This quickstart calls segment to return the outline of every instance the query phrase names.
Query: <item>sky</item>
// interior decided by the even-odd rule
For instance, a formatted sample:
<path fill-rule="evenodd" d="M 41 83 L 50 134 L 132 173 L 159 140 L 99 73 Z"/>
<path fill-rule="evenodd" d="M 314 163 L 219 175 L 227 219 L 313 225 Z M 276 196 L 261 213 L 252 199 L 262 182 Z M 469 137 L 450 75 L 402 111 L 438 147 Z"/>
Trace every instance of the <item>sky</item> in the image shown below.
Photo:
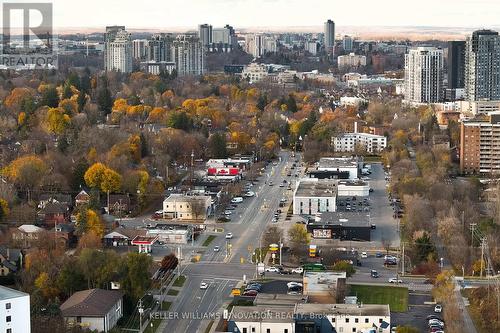
<path fill-rule="evenodd" d="M 208 23 L 216 27 L 230 24 L 236 28 L 263 27 L 281 27 L 320 26 L 328 19 L 333 19 L 337 26 L 422 26 L 445 27 L 473 27 L 484 28 L 500 25 L 500 0 L 325 0 L 138 0 L 52 0 L 54 7 L 55 26 L 59 28 L 74 27 L 100 28 L 112 24 L 124 25 L 130 28 L 161 28 L 182 27 L 195 29 L 199 23 Z"/>

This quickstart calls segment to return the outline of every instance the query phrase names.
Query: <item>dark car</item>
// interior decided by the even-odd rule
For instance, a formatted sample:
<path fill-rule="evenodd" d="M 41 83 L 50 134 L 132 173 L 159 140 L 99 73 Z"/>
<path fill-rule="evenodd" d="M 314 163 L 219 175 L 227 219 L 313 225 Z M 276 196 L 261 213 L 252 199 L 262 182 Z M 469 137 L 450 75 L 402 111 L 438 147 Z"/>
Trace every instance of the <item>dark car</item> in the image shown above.
<path fill-rule="evenodd" d="M 371 270 L 371 273 L 370 274 L 372 278 L 377 278 L 379 277 L 379 273 L 375 270 Z"/>
<path fill-rule="evenodd" d="M 380 252 L 377 252 L 376 254 L 376 258 L 382 258 L 383 256 L 384 255 Z"/>

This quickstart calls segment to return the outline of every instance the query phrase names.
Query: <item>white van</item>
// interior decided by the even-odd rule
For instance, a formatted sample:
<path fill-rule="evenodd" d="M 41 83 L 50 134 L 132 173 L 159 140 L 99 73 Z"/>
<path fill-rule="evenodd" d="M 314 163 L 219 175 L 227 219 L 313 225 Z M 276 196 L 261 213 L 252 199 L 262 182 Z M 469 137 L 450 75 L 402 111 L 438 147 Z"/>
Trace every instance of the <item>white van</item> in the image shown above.
<path fill-rule="evenodd" d="M 241 197 L 234 197 L 231 201 L 231 203 L 239 203 L 243 202 L 243 198 Z"/>

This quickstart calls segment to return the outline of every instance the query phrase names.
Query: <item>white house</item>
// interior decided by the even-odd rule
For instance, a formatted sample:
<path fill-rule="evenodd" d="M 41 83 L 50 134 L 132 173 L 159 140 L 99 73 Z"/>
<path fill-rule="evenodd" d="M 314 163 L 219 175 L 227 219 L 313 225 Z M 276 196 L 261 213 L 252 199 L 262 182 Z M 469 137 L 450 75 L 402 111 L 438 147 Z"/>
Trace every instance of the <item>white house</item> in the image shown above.
<path fill-rule="evenodd" d="M 303 178 L 298 183 L 293 196 L 293 213 L 297 215 L 314 215 L 323 212 L 336 212 L 337 183 L 335 180 L 311 178 Z"/>
<path fill-rule="evenodd" d="M 62 315 L 68 323 L 81 326 L 90 330 L 96 330 L 100 332 L 108 332 L 115 326 L 123 314 L 123 292 L 118 290 L 91 289 L 76 292 L 60 306 Z"/>
<path fill-rule="evenodd" d="M 13 289 L 2 286 L 0 286 L 0 307 L 2 315 L 0 317 L 0 332 L 11 333 L 21 332 L 26 333 L 31 333 L 30 310 L 30 298 L 29 294 Z"/>

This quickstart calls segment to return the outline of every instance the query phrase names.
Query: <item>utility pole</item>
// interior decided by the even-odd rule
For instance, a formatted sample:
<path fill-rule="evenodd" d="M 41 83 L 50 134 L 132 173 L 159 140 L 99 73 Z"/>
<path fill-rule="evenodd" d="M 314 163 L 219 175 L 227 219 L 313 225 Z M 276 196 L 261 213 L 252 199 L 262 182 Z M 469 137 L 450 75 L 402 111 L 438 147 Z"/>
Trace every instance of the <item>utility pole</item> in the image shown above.
<path fill-rule="evenodd" d="M 480 276 L 482 279 L 483 275 L 483 266 L 484 266 L 483 262 L 485 245 L 486 245 L 486 239 L 484 236 L 481 240 L 481 250 L 480 267 Z"/>
<path fill-rule="evenodd" d="M 404 276 L 405 272 L 405 249 L 404 242 L 402 242 L 402 276 Z"/>
<path fill-rule="evenodd" d="M 279 264 L 281 267 L 282 263 L 282 241 L 280 236 L 279 245 Z"/>
<path fill-rule="evenodd" d="M 139 314 L 139 324 L 140 322 L 139 328 L 139 332 L 141 333 L 142 331 L 142 315 L 144 311 L 142 303 L 142 298 L 140 299 L 139 300 L 138 310 Z"/>
<path fill-rule="evenodd" d="M 181 246 L 179 246 L 178 249 L 178 275 L 180 278 L 181 270 L 181 254 L 182 254 L 181 250 Z"/>
<path fill-rule="evenodd" d="M 471 250 L 473 247 L 474 239 L 474 235 L 475 227 L 478 225 L 475 223 L 470 223 L 469 227 L 471 231 Z"/>

